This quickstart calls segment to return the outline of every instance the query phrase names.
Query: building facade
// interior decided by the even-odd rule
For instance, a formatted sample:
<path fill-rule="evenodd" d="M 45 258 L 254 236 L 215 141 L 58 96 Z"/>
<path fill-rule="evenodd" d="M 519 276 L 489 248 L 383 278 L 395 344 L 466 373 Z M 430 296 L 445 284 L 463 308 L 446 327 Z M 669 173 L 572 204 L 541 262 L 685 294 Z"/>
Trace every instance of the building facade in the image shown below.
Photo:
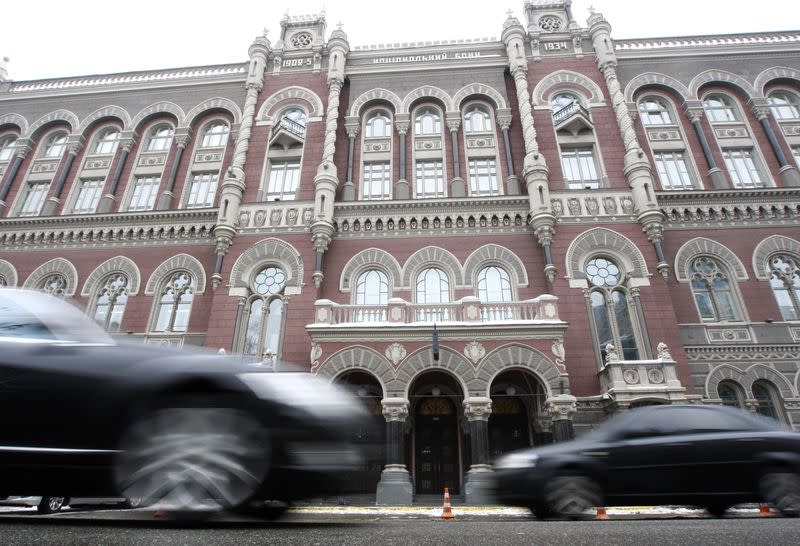
<path fill-rule="evenodd" d="M 632 406 L 659 403 L 729 404 L 769 416 L 800 429 L 800 31 L 614 41 L 606 18 L 593 12 L 583 27 L 572 16 L 569 0 L 525 1 L 522 21 L 509 13 L 500 39 L 352 47 L 341 28 L 328 32 L 324 16 L 284 17 L 279 39 L 255 38 L 246 63 L 15 83 L 0 69 L 0 284 L 40 289 L 72 300 L 110 332 L 172 347 L 199 345 L 252 359 L 301 363 L 312 372 L 352 386 L 385 430 L 372 452 L 362 486 L 381 503 L 406 503 L 415 495 L 440 494 L 443 487 L 480 501 L 493 456 L 515 448 L 566 439 Z"/>

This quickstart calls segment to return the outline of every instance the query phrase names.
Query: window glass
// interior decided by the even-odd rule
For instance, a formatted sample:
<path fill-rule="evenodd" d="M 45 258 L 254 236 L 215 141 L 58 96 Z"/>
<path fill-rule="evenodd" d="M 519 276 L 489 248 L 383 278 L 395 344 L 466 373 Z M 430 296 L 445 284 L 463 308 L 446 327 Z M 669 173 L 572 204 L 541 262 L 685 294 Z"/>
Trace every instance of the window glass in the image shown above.
<path fill-rule="evenodd" d="M 160 177 L 154 176 L 144 176 L 135 178 L 133 193 L 128 207 L 128 211 L 148 211 L 153 209 L 160 182 Z"/>
<path fill-rule="evenodd" d="M 734 187 L 747 189 L 754 188 L 761 188 L 765 186 L 761 170 L 755 161 L 752 148 L 735 148 L 733 149 L 723 149 L 723 157 L 729 174 L 730 174 Z"/>
<path fill-rule="evenodd" d="M 229 128 L 227 124 L 223 122 L 213 122 L 207 126 L 201 144 L 201 148 L 218 147 L 224 147 L 227 143 L 229 132 Z"/>
<path fill-rule="evenodd" d="M 705 112 L 711 122 L 730 122 L 737 121 L 739 118 L 737 109 L 730 98 L 724 95 L 709 95 L 703 102 Z"/>
<path fill-rule="evenodd" d="M 581 147 L 579 148 L 568 148 L 562 149 L 561 153 L 563 173 L 570 189 L 595 189 L 599 187 L 599 179 L 598 175 L 592 147 Z"/>
<path fill-rule="evenodd" d="M 647 98 L 640 102 L 639 109 L 641 118 L 644 125 L 667 125 L 673 123 L 670 116 L 669 110 L 666 105 L 662 100 L 654 98 Z"/>
<path fill-rule="evenodd" d="M 723 405 L 733 407 L 742 408 L 742 400 L 739 392 L 739 388 L 728 382 L 721 382 L 718 386 L 718 395 L 722 401 Z"/>
<path fill-rule="evenodd" d="M 96 155 L 110 155 L 115 153 L 117 149 L 121 135 L 120 131 L 115 128 L 109 128 L 104 130 L 98 135 L 93 152 Z"/>
<path fill-rule="evenodd" d="M 67 291 L 68 282 L 65 276 L 59 273 L 52 273 L 39 282 L 37 288 L 47 294 L 59 297 L 63 297 Z"/>
<path fill-rule="evenodd" d="M 194 173 L 192 176 L 189 195 L 186 206 L 186 208 L 208 208 L 213 206 L 218 182 L 218 173 Z"/>
<path fill-rule="evenodd" d="M 371 112 L 367 121 L 365 133 L 367 138 L 385 138 L 391 136 L 391 124 L 390 119 L 387 113 L 381 110 Z"/>
<path fill-rule="evenodd" d="M 490 266 L 484 268 L 478 273 L 477 280 L 478 297 L 483 302 L 508 302 L 512 301 L 512 293 L 510 277 L 504 268 L 496 266 Z"/>
<path fill-rule="evenodd" d="M 774 387 L 765 381 L 761 380 L 753 383 L 752 390 L 754 396 L 758 402 L 757 411 L 758 414 L 777 420 L 779 419 L 779 414 L 776 405 L 776 399 L 777 395 L 774 394 Z"/>
<path fill-rule="evenodd" d="M 387 304 L 389 292 L 389 287 L 387 275 L 379 270 L 374 269 L 364 272 L 359 276 L 356 287 L 356 305 L 383 305 Z"/>
<path fill-rule="evenodd" d="M 440 135 L 442 131 L 441 126 L 441 118 L 438 111 L 430 107 L 422 108 L 417 114 L 415 122 L 415 135 Z"/>
<path fill-rule="evenodd" d="M 151 132 L 147 147 L 147 151 L 163 151 L 168 150 L 171 144 L 174 132 L 173 128 L 168 125 L 157 125 Z"/>
<path fill-rule="evenodd" d="M 695 189 L 694 184 L 686 163 L 684 152 L 659 152 L 654 154 L 657 171 L 661 185 L 664 190 L 690 190 Z"/>
<path fill-rule="evenodd" d="M 97 324 L 109 332 L 118 332 L 120 328 L 121 323 L 128 297 L 127 291 L 128 287 L 128 280 L 126 275 L 122 274 L 115 274 L 108 277 L 105 281 L 98 295 L 95 308 L 94 319 Z"/>
<path fill-rule="evenodd" d="M 778 304 L 783 319 L 789 321 L 800 320 L 800 258 L 787 254 L 779 254 L 772 257 L 766 267 L 767 272 L 770 276 L 770 283 Z"/>
<path fill-rule="evenodd" d="M 0 161 L 9 161 L 14 153 L 14 146 L 17 139 L 15 135 L 9 135 L 0 137 Z"/>
<path fill-rule="evenodd" d="M 195 286 L 195 282 L 192 276 L 186 272 L 180 271 L 170 275 L 161 293 L 154 331 L 161 332 L 167 331 L 178 332 L 185 332 L 188 327 L 189 317 L 193 301 L 193 293 Z"/>
<path fill-rule="evenodd" d="M 796 119 L 800 118 L 800 100 L 796 94 L 783 91 L 777 91 L 770 94 L 768 100 L 771 106 L 772 112 L 776 119 L 784 120 L 789 119 Z"/>
<path fill-rule="evenodd" d="M 49 190 L 49 182 L 29 182 L 26 187 L 26 192 L 21 206 L 18 215 L 23 217 L 38 216 L 40 212 Z"/>
<path fill-rule="evenodd" d="M 445 272 L 437 268 L 427 268 L 418 274 L 416 282 L 416 304 L 443 304 L 450 302 L 449 281 Z M 432 322 L 449 320 L 449 309 L 440 307 L 435 305 L 431 307 L 426 306 L 417 310 L 417 320 Z"/>
<path fill-rule="evenodd" d="M 494 159 L 482 159 L 480 160 L 470 160 L 468 163 L 468 171 L 470 187 L 470 195 L 475 196 L 493 196 L 500 195 L 500 189 L 498 181 L 496 162 Z"/>
<path fill-rule="evenodd" d="M 551 110 L 555 113 L 576 103 L 581 106 L 581 102 L 577 95 L 570 93 L 559 93 L 550 99 Z"/>
<path fill-rule="evenodd" d="M 706 321 L 738 320 L 738 307 L 735 303 L 732 287 L 727 274 L 718 261 L 710 257 L 699 257 L 692 262 L 691 269 L 691 287 L 701 318 Z"/>
<path fill-rule="evenodd" d="M 52 159 L 61 157 L 66 149 L 68 137 L 66 133 L 61 132 L 57 132 L 48 137 L 42 152 L 42 157 Z"/>
<path fill-rule="evenodd" d="M 606 346 L 611 343 L 618 351 L 623 360 L 639 360 L 638 344 L 633 321 L 627 298 L 627 293 L 622 285 L 625 278 L 621 269 L 613 260 L 601 256 L 589 260 L 585 267 L 585 274 L 587 279 L 593 286 L 590 293 L 590 304 L 597 345 L 604 362 L 606 357 Z"/>
<path fill-rule="evenodd" d="M 254 278 L 251 287 L 253 294 L 246 317 L 247 327 L 243 345 L 243 354 L 262 358 L 265 352 L 269 350 L 274 355 L 278 355 L 284 303 L 282 296 L 287 278 L 283 270 L 275 266 L 266 266 L 259 271 Z"/>
<path fill-rule="evenodd" d="M 361 198 L 364 200 L 385 200 L 390 199 L 391 179 L 390 162 L 369 162 L 364 164 L 364 170 L 361 185 L 362 189 Z"/>
<path fill-rule="evenodd" d="M 481 105 L 473 105 L 465 112 L 464 119 L 465 133 L 488 132 L 492 131 L 491 118 L 487 108 Z"/>
<path fill-rule="evenodd" d="M 446 197 L 445 190 L 443 170 L 443 161 L 416 161 L 415 194 L 417 198 L 431 198 Z"/>
<path fill-rule="evenodd" d="M 300 164 L 299 160 L 291 160 L 287 161 L 271 161 L 266 201 L 282 201 L 295 199 L 299 178 Z"/>
<path fill-rule="evenodd" d="M 94 213 L 99 202 L 104 185 L 104 179 L 90 179 L 81 181 L 78 193 L 73 209 L 73 214 L 89 214 Z"/>

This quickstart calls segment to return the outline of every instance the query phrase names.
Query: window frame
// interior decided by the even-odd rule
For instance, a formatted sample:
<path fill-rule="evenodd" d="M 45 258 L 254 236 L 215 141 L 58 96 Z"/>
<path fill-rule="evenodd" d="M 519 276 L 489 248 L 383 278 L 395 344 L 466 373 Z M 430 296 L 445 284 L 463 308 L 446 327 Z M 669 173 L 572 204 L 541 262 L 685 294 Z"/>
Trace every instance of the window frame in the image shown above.
<path fill-rule="evenodd" d="M 656 167 L 656 171 L 661 187 L 663 191 L 689 191 L 698 189 L 694 174 L 687 161 L 686 154 L 686 150 L 653 150 L 653 160 Z M 681 185 L 679 187 L 672 183 L 672 175 L 675 174 L 680 178 Z M 667 168 L 668 162 L 664 160 L 664 156 L 670 156 L 671 164 L 675 165 L 673 171 Z M 683 172 L 679 167 L 682 163 Z M 665 185 L 665 179 L 669 184 Z"/>
<path fill-rule="evenodd" d="M 726 147 L 721 150 L 724 163 L 734 189 L 758 189 L 767 187 L 766 178 L 766 172 L 758 157 L 754 146 L 745 146 L 743 147 Z M 743 182 L 743 175 L 746 175 L 747 180 Z"/>
<path fill-rule="evenodd" d="M 285 325 L 288 306 L 288 300 L 285 294 L 288 275 L 280 265 L 272 263 L 265 263 L 254 269 L 248 288 L 250 294 L 247 299 L 239 322 L 242 334 L 238 343 L 238 349 L 243 356 L 257 358 L 260 362 L 269 348 L 267 344 L 269 335 L 276 335 L 275 349 L 272 353 L 274 359 L 280 358 L 282 351 Z M 257 341 L 253 351 L 247 350 L 251 337 L 251 332 L 256 329 Z M 276 283 L 266 283 L 270 278 L 274 281 L 276 277 L 283 277 Z M 275 317 L 276 311 L 278 323 L 270 323 L 270 319 Z M 258 311 L 259 315 L 255 315 L 253 311 L 255 305 L 259 305 Z M 258 287 L 262 286 L 268 287 L 261 292 Z M 273 290 L 274 285 L 279 288 Z"/>
<path fill-rule="evenodd" d="M 69 133 L 63 130 L 55 130 L 47 135 L 43 141 L 36 158 L 40 159 L 51 160 L 61 159 L 66 151 L 69 143 Z"/>
<path fill-rule="evenodd" d="M 130 284 L 130 280 L 127 274 L 120 272 L 114 272 L 105 276 L 93 297 L 90 315 L 94 321 L 98 325 L 108 332 L 115 333 L 120 331 L 129 296 L 128 291 Z M 100 310 L 100 299 L 104 296 L 107 291 L 109 293 L 108 302 L 102 305 L 109 308 L 103 313 L 102 322 L 98 320 L 98 313 Z M 119 321 L 115 329 L 111 329 L 112 323 L 112 318 L 118 314 Z M 112 286 L 113 282 L 120 279 L 124 279 L 124 284 L 115 286 Z M 114 312 L 121 306 L 121 311 L 118 313 Z"/>
<path fill-rule="evenodd" d="M 448 196 L 445 172 L 445 163 L 443 158 L 429 159 L 419 158 L 415 160 L 414 171 L 414 199 L 431 199 L 444 198 Z M 424 191 L 428 183 L 434 184 L 434 190 L 431 192 Z M 433 171 L 433 177 L 427 175 Z M 420 187 L 424 190 L 420 193 Z M 419 177 L 422 172 L 422 178 Z"/>
<path fill-rule="evenodd" d="M 186 200 L 184 204 L 184 209 L 194 209 L 213 208 L 216 200 L 216 194 L 219 187 L 219 175 L 218 171 L 195 171 L 190 174 Z M 204 189 L 205 197 L 201 203 L 197 198 L 201 193 L 201 189 Z M 197 186 L 197 191 L 194 190 Z"/>
<path fill-rule="evenodd" d="M 560 146 L 560 157 L 563 177 L 568 189 L 576 190 L 599 189 L 602 183 L 602 177 L 596 153 L 596 148 L 595 144 L 582 144 L 580 145 L 564 145 Z M 583 178 L 583 166 L 589 166 L 586 162 L 585 158 L 587 154 L 591 161 L 591 166 L 594 170 L 595 178 Z M 573 160 L 582 178 L 578 179 L 572 179 L 568 177 L 568 172 L 573 175 L 575 170 L 571 167 L 567 169 L 566 159 Z M 574 158 L 568 156 L 568 154 L 574 154 Z M 584 157 L 582 162 L 581 154 Z"/>
<path fill-rule="evenodd" d="M 189 332 L 190 321 L 197 288 L 197 280 L 190 271 L 183 269 L 177 269 L 169 272 L 162 277 L 159 285 L 160 289 L 153 302 L 153 313 L 150 324 L 150 332 L 162 334 L 185 334 Z M 174 297 L 172 302 L 164 301 L 166 290 L 177 288 L 178 297 Z M 181 320 L 182 329 L 175 329 L 176 321 L 182 314 L 186 315 L 185 320 Z M 168 313 L 165 325 L 161 327 L 163 313 L 165 309 Z M 183 275 L 189 280 L 184 283 L 178 284 L 178 279 Z M 188 303 L 183 299 L 188 294 Z"/>
<path fill-rule="evenodd" d="M 431 104 L 421 106 L 414 111 L 414 137 L 428 137 L 437 136 L 441 137 L 443 128 L 443 116 L 440 110 Z M 426 123 L 424 118 L 432 117 L 432 128 L 430 132 L 426 132 Z"/>
<path fill-rule="evenodd" d="M 673 118 L 672 111 L 668 102 L 660 97 L 648 95 L 641 99 L 638 106 L 639 116 L 644 126 L 649 127 L 654 127 L 677 125 L 677 122 Z M 658 109 L 648 108 L 648 105 L 656 105 Z"/>
<path fill-rule="evenodd" d="M 386 110 L 382 108 L 377 108 L 366 113 L 364 125 L 364 139 L 383 139 L 392 137 L 393 127 L 391 114 Z M 374 124 L 377 119 L 381 119 L 385 123 L 383 134 L 375 134 L 375 129 Z"/>
<path fill-rule="evenodd" d="M 16 149 L 16 142 L 20 139 L 15 133 L 8 133 L 0 135 L 0 162 L 8 162 L 14 157 Z"/>
<path fill-rule="evenodd" d="M 15 216 L 20 217 L 35 217 L 40 215 L 44 204 L 48 197 L 51 184 L 51 180 L 30 180 L 25 182 L 23 194 L 19 198 L 19 205 L 16 207 Z M 35 211 L 25 209 L 30 209 L 29 200 L 34 193 L 32 190 L 37 187 L 37 194 L 41 196 L 38 200 L 38 204 Z"/>
<path fill-rule="evenodd" d="M 767 100 L 774 118 L 779 121 L 794 121 L 800 119 L 800 97 L 794 92 L 780 88 L 772 90 L 768 93 Z M 785 102 L 781 104 L 775 104 L 775 97 L 782 94 Z"/>
<path fill-rule="evenodd" d="M 198 149 L 203 149 L 224 148 L 227 146 L 230 134 L 230 124 L 221 118 L 208 121 L 203 127 L 202 132 L 202 136 L 198 145 Z M 212 132 L 217 127 L 224 127 L 224 131 Z"/>
<path fill-rule="evenodd" d="M 143 212 L 152 211 L 155 206 L 161 182 L 161 176 L 153 174 L 142 174 L 138 175 L 134 174 L 132 182 L 134 183 L 130 191 L 130 195 L 127 201 L 126 212 Z M 136 199 L 139 188 L 147 186 L 151 190 L 147 195 L 147 205 L 143 206 L 138 204 L 134 207 L 134 200 Z M 139 183 L 146 180 L 149 181 L 154 181 L 149 183 L 140 185 Z"/>
<path fill-rule="evenodd" d="M 764 265 L 777 307 L 784 321 L 800 321 L 800 257 L 786 251 L 774 253 L 769 257 Z M 776 268 L 774 264 L 776 259 L 782 259 L 789 267 L 789 272 L 787 273 Z M 778 292 L 785 292 L 784 301 L 791 305 L 791 314 L 788 316 L 783 310 L 790 305 L 781 305 L 781 298 Z M 780 283 L 780 288 L 776 285 Z"/>
<path fill-rule="evenodd" d="M 269 161 L 267 177 L 267 184 L 264 197 L 264 201 L 291 201 L 296 200 L 300 181 L 301 160 L 298 158 L 276 159 Z M 273 172 L 277 173 L 282 171 L 283 175 L 281 180 L 273 179 Z M 294 179 L 289 179 L 286 175 L 292 166 L 297 167 L 291 169 L 294 174 Z M 276 169 L 276 165 L 283 165 L 281 170 Z M 290 185 L 287 188 L 287 179 Z M 280 181 L 280 190 L 277 189 Z"/>
<path fill-rule="evenodd" d="M 79 215 L 94 214 L 101 199 L 105 185 L 105 178 L 101 177 L 88 177 L 77 179 L 78 184 L 74 191 L 74 197 L 71 204 L 70 209 L 71 214 Z M 94 186 L 93 190 L 94 194 L 90 196 L 91 198 L 91 206 L 78 209 L 79 205 L 85 198 L 84 191 L 90 183 Z"/>
<path fill-rule="evenodd" d="M 121 138 L 121 129 L 115 126 L 107 126 L 98 131 L 93 143 L 91 155 L 114 155 L 118 149 Z M 115 138 L 111 139 L 107 138 L 111 135 L 115 135 Z"/>
<path fill-rule="evenodd" d="M 175 127 L 169 123 L 165 122 L 159 122 L 149 129 L 147 141 L 144 151 L 146 153 L 157 153 L 168 152 L 170 149 L 175 136 Z M 166 136 L 161 134 L 161 131 L 168 131 L 170 135 Z"/>
<path fill-rule="evenodd" d="M 701 323 L 708 324 L 734 322 L 741 322 L 745 320 L 744 309 L 738 290 L 738 284 L 729 267 L 722 258 L 716 256 L 701 254 L 692 257 L 689 263 L 689 285 L 699 318 Z M 721 312 L 719 298 L 715 295 L 724 291 L 714 287 L 710 279 L 715 279 L 720 274 L 728 285 L 728 290 L 732 318 L 724 318 Z M 717 272 L 706 273 L 695 269 L 695 265 L 702 260 L 707 261 L 714 265 Z M 708 294 L 708 304 L 714 316 L 704 316 L 698 297 L 704 294 Z M 695 285 L 695 281 L 705 282 L 705 286 L 700 293 L 700 288 Z"/>
<path fill-rule="evenodd" d="M 464 109 L 462 120 L 464 127 L 464 133 L 468 135 L 472 134 L 494 133 L 493 117 L 490 109 L 484 103 L 476 102 L 467 105 Z M 473 121 L 478 114 L 482 114 L 481 119 L 481 128 L 476 130 L 473 126 Z"/>
<path fill-rule="evenodd" d="M 702 103 L 705 114 L 711 124 L 724 123 L 739 123 L 744 122 L 744 118 L 737 102 L 734 98 L 724 93 L 718 92 L 711 92 L 702 99 Z M 717 101 L 720 105 L 711 105 L 709 101 Z"/>
<path fill-rule="evenodd" d="M 367 201 L 392 200 L 392 167 L 390 161 L 364 161 L 362 165 L 362 174 L 360 182 L 361 189 L 360 196 L 360 200 Z M 380 192 L 366 190 L 374 190 L 376 185 L 380 185 Z M 376 177 L 375 174 L 380 174 L 380 177 Z M 380 173 L 376 167 L 380 167 Z"/>

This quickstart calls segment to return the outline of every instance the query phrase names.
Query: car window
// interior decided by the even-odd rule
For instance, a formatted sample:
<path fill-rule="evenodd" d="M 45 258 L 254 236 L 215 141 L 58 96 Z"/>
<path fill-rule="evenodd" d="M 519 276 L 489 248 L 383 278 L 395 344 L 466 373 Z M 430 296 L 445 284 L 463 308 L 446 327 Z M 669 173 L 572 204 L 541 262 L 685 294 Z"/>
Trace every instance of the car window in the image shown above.
<path fill-rule="evenodd" d="M 7 338 L 55 339 L 54 334 L 34 315 L 21 306 L 11 298 L 0 295 L 0 339 Z"/>
<path fill-rule="evenodd" d="M 722 411 L 717 408 L 711 408 L 680 406 L 674 406 L 654 411 L 649 411 L 638 413 L 638 418 L 630 420 L 627 426 L 622 429 L 620 436 L 629 438 L 637 437 L 660 436 L 682 434 L 696 434 L 716 432 L 730 432 L 754 430 L 759 430 L 757 423 L 744 414 L 740 415 L 735 412 Z"/>

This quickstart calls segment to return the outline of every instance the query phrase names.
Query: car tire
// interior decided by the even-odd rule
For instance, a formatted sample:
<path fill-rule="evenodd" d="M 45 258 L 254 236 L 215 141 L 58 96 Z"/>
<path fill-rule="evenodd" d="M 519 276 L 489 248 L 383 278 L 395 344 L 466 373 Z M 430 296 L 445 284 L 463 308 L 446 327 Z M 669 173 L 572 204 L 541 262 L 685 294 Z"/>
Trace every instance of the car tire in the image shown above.
<path fill-rule="evenodd" d="M 730 507 L 728 504 L 709 504 L 705 506 L 706 511 L 714 518 L 722 518 Z"/>
<path fill-rule="evenodd" d="M 800 516 L 800 474 L 790 472 L 783 470 L 779 470 L 765 473 L 761 479 L 759 485 L 763 499 L 775 509 L 783 515 L 789 517 L 796 517 Z"/>
<path fill-rule="evenodd" d="M 585 476 L 577 475 L 562 475 L 552 479 L 546 484 L 544 494 L 546 510 L 555 516 L 568 519 L 587 519 L 591 517 L 588 512 L 592 508 L 602 505 L 602 490 L 597 482 Z"/>
<path fill-rule="evenodd" d="M 43 497 L 37 507 L 37 512 L 41 514 L 48 514 L 55 513 L 61 510 L 63 506 L 67 504 L 65 497 Z"/>
<path fill-rule="evenodd" d="M 143 505 L 142 499 L 138 497 L 134 497 L 130 498 L 126 498 L 121 504 L 122 508 L 129 509 L 136 509 L 142 507 Z"/>
<path fill-rule="evenodd" d="M 536 504 L 529 507 L 529 509 L 536 518 L 540 520 L 544 520 L 549 519 L 553 517 L 553 513 L 545 506 L 540 504 Z"/>
<path fill-rule="evenodd" d="M 284 501 L 266 501 L 260 500 L 247 503 L 235 509 L 236 513 L 241 515 L 258 518 L 266 520 L 274 520 L 279 518 L 285 514 L 291 506 L 291 503 Z"/>
<path fill-rule="evenodd" d="M 138 498 L 143 504 L 174 513 L 196 514 L 211 513 L 240 506 L 250 500 L 261 487 L 267 475 L 270 451 L 267 432 L 259 421 L 228 399 L 198 398 L 182 398 L 163 405 L 137 419 L 124 434 L 120 444 L 120 454 L 115 461 L 114 472 L 117 486 L 124 497 L 129 499 Z"/>

